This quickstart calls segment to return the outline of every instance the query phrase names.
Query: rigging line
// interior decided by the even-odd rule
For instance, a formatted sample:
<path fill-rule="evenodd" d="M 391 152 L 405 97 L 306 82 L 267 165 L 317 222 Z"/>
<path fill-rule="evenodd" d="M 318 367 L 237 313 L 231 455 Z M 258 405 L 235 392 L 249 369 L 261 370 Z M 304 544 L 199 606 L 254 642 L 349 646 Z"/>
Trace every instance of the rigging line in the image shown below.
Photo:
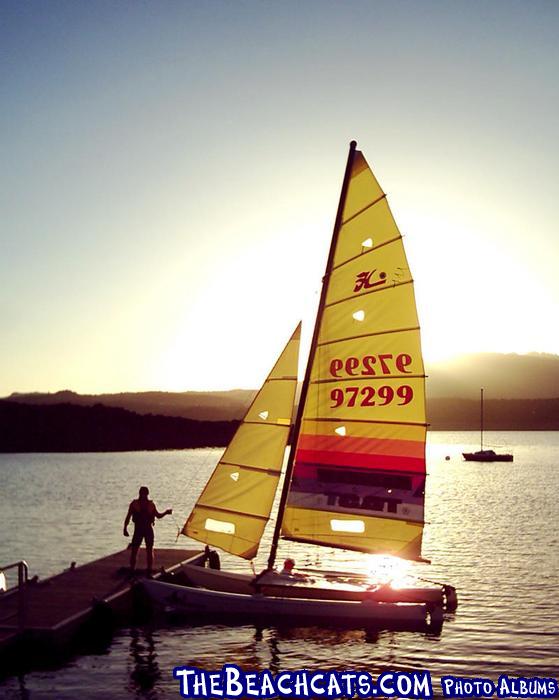
<path fill-rule="evenodd" d="M 242 515 L 240 516 L 256 519 L 262 521 L 268 522 L 270 518 L 268 517 L 246 512 L 241 511 L 237 511 L 220 507 L 214 505 L 208 506 L 198 503 L 196 507 L 200 509 L 204 509 L 208 511 L 214 511 L 226 513 L 232 515 Z"/>
<path fill-rule="evenodd" d="M 265 386 L 271 379 L 271 375 L 273 374 L 289 344 L 294 340 L 300 338 L 301 321 L 290 337 L 283 349 L 282 352 L 276 361 L 272 369 L 268 374 L 260 389 L 256 392 L 244 414 L 242 419 L 239 423 L 236 430 L 229 443 L 230 444 L 235 438 L 239 430 L 245 421 L 246 416 L 248 416 Z"/>
<path fill-rule="evenodd" d="M 196 538 L 192 538 L 197 540 L 195 541 L 204 543 L 209 546 L 214 546 L 220 549 L 229 554 L 232 554 L 219 545 L 215 544 L 210 541 L 211 535 L 212 533 L 208 535 L 201 535 L 200 539 Z M 232 535 L 235 539 L 248 544 L 256 544 L 253 539 L 237 534 Z M 248 560 L 244 558 L 242 554 L 236 554 L 232 556 L 241 558 L 248 562 L 253 560 Z M 203 539 L 204 536 L 207 539 Z"/>
<path fill-rule="evenodd" d="M 220 465 L 230 466 L 232 467 L 244 469 L 274 476 L 278 476 L 281 474 L 281 470 L 265 469 L 248 465 L 241 464 L 222 461 L 221 460 Z"/>
<path fill-rule="evenodd" d="M 444 587 L 445 587 L 449 584 L 447 584 L 422 577 L 418 576 L 416 576 L 417 580 L 437 585 Z"/>
<path fill-rule="evenodd" d="M 311 418 L 305 418 L 303 422 L 337 422 L 335 423 L 344 422 L 372 424 L 397 425 L 406 425 L 424 427 L 428 427 L 429 423 L 422 422 L 402 421 L 374 420 L 358 419 L 338 417 L 338 418 L 315 417 Z"/>
<path fill-rule="evenodd" d="M 293 428 L 292 437 L 293 445 L 296 446 L 302 422 L 308 391 L 308 385 L 317 350 L 317 345 L 324 312 L 329 283 L 327 276 L 332 267 L 342 223 L 344 209 L 351 178 L 357 144 L 356 140 L 351 140 L 340 195 L 326 267 L 325 277 L 323 279 L 318 309 L 313 332 L 309 354 Z M 280 536 L 282 522 L 287 502 L 290 483 L 294 468 L 295 450 L 291 448 L 288 458 L 278 506 L 276 523 L 273 532 L 267 568 L 272 569 L 274 565 Z"/>
<path fill-rule="evenodd" d="M 400 333 L 415 331 L 419 331 L 421 327 L 417 326 L 413 326 L 415 327 L 402 328 L 391 330 L 387 330 L 346 337 L 325 341 L 319 343 L 317 347 L 322 347 L 324 346 L 342 342 L 378 336 L 387 334 Z"/>
<path fill-rule="evenodd" d="M 188 477 L 184 480 L 182 488 L 175 495 L 175 501 L 179 500 L 183 503 L 185 492 L 190 492 L 195 479 L 195 473 L 193 468 L 189 465 L 187 465 L 188 469 Z M 210 461 L 214 461 L 215 457 L 214 450 L 210 448 L 206 450 L 206 453 L 204 459 L 200 465 L 202 470 L 205 471 Z M 173 512 L 173 518 L 176 524 L 175 514 Z M 185 517 L 185 524 L 190 514 Z M 179 533 L 182 532 L 182 528 L 178 527 Z M 191 509 L 191 510 L 196 506 L 196 501 Z M 199 493 L 198 497 L 200 497 Z"/>
<path fill-rule="evenodd" d="M 172 518 L 174 523 L 178 530 L 179 532 L 183 529 L 180 526 L 178 521 L 175 516 L 174 511 L 171 515 Z"/>
<path fill-rule="evenodd" d="M 396 379 L 404 380 L 411 379 L 422 379 L 427 376 L 423 374 L 405 374 L 399 375 L 389 374 L 387 375 L 367 375 L 361 376 L 359 375 L 347 377 L 330 378 L 326 379 L 312 380 L 310 383 L 315 385 L 340 382 L 363 381 L 373 380 Z"/>
<path fill-rule="evenodd" d="M 379 581 L 374 579 L 375 573 L 364 573 L 347 571 L 327 570 L 316 569 L 303 566 L 298 568 L 299 570 L 313 574 L 321 575 L 324 579 L 332 578 L 340 580 L 346 580 L 359 582 L 363 585 L 370 584 L 369 588 L 378 585 Z M 441 586 L 445 586 L 446 584 L 414 575 L 414 579 L 425 582 Z M 427 561 L 422 559 L 419 563 Z"/>
<path fill-rule="evenodd" d="M 358 255 L 351 257 L 344 261 L 333 267 L 331 273 L 356 260 L 362 258 L 368 254 L 375 252 L 385 246 L 398 241 L 402 240 L 402 234 L 394 238 L 390 239 L 370 248 L 369 250 L 364 251 Z"/>
<path fill-rule="evenodd" d="M 368 296 L 375 293 L 379 293 L 383 291 L 391 290 L 395 288 L 410 284 L 413 284 L 413 279 L 410 279 L 403 282 L 394 282 L 383 287 L 383 286 L 355 295 L 349 297 L 345 297 L 336 301 L 325 304 L 325 309 L 327 309 L 341 303 L 348 301 L 354 301 L 356 302 L 363 297 Z"/>
<path fill-rule="evenodd" d="M 369 582 L 370 578 L 369 574 L 347 571 L 329 570 L 317 569 L 310 567 L 303 566 L 297 568 L 310 573 L 322 575 L 322 578 L 326 578 L 331 577 L 348 579 L 352 580 Z"/>
<path fill-rule="evenodd" d="M 339 547 L 334 543 L 325 539 L 320 541 L 291 535 L 287 536 L 283 535 L 281 539 L 310 544 L 318 545 L 340 549 L 364 552 L 370 554 L 386 555 L 389 552 L 378 550 L 373 550 L 369 548 L 354 546 L 350 543 L 344 543 L 344 547 Z M 409 541 L 383 536 L 377 539 L 384 541 L 390 541 L 404 545 L 403 550 L 409 543 Z M 368 539 L 361 535 L 352 535 L 352 533 L 343 532 L 338 534 L 343 534 L 345 540 L 350 540 L 354 538 Z M 316 532 L 317 537 L 333 537 L 331 532 L 324 531 L 322 532 Z M 423 558 L 405 557 L 404 558 L 417 561 L 425 561 Z M 409 525 L 422 525 L 425 523 L 415 522 L 410 522 Z M 392 556 L 399 556 L 399 552 L 393 552 Z"/>
<path fill-rule="evenodd" d="M 348 571 L 330 570 L 316 569 L 308 567 L 299 567 L 297 568 L 311 573 L 322 574 L 328 576 L 340 577 L 373 583 L 371 580 L 371 573 L 364 573 Z M 420 577 L 415 577 L 421 580 L 432 583 L 436 583 Z"/>
<path fill-rule="evenodd" d="M 387 195 L 384 193 L 374 200 L 352 215 L 345 220 L 342 221 L 341 225 L 342 227 L 356 218 L 382 200 L 386 199 Z"/>
<path fill-rule="evenodd" d="M 177 530 L 177 533 L 175 539 L 175 544 L 177 543 L 182 532 L 182 527 L 180 526 L 178 521 L 175 516 L 174 511 L 171 515 L 173 521 Z"/>

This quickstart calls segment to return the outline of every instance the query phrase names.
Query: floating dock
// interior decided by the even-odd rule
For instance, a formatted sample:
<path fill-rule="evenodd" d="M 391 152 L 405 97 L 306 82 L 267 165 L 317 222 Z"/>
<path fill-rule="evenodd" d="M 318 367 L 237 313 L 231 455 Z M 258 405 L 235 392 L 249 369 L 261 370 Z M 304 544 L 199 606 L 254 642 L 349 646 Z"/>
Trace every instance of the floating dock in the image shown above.
<path fill-rule="evenodd" d="M 27 650 L 56 652 L 73 651 L 69 646 L 78 634 L 102 612 L 106 619 L 124 621 L 133 613 L 133 587 L 142 573 L 141 568 L 137 576 L 131 577 L 128 571 L 130 552 L 126 549 L 80 566 L 71 565 L 64 572 L 43 580 L 30 580 L 20 589 L 13 589 L 0 595 L 0 669 L 7 670 L 4 661 L 27 655 Z M 158 549 L 154 553 L 154 580 L 178 570 L 183 564 L 201 562 L 204 554 L 200 550 Z M 145 560 L 145 550 L 141 549 L 138 556 L 139 567 Z"/>

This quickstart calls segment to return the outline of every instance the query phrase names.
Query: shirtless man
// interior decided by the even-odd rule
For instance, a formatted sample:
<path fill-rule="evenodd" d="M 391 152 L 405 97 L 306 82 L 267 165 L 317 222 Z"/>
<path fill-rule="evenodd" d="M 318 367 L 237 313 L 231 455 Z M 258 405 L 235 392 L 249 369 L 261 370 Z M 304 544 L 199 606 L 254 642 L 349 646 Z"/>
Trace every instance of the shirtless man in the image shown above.
<path fill-rule="evenodd" d="M 155 518 L 159 519 L 171 514 L 173 509 L 168 509 L 162 513 L 158 512 L 154 502 L 148 499 L 149 490 L 147 486 L 142 486 L 139 490 L 139 498 L 134 500 L 130 504 L 124 523 L 123 533 L 125 537 L 129 537 L 128 528 L 129 523 L 132 518 L 134 525 L 134 531 L 131 544 L 130 569 L 134 573 L 136 564 L 137 554 L 142 541 L 145 540 L 146 547 L 147 569 L 147 576 L 151 575 L 153 564 L 153 553 L 154 535 L 153 526 Z"/>

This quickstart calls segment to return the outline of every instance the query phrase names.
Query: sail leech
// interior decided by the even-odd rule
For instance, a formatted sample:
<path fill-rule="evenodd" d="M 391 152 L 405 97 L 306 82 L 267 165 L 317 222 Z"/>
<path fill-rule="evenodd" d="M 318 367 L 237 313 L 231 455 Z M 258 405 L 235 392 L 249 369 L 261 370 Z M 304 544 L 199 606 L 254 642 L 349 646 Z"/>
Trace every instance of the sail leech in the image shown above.
<path fill-rule="evenodd" d="M 297 371 L 301 324 L 299 324 L 260 390 L 254 398 L 235 434 L 218 463 L 183 528 L 182 534 L 247 559 L 252 559 L 256 554 L 266 524 L 269 518 L 279 480 L 292 418 L 294 400 L 297 383 Z M 270 431 L 270 427 L 282 429 Z"/>

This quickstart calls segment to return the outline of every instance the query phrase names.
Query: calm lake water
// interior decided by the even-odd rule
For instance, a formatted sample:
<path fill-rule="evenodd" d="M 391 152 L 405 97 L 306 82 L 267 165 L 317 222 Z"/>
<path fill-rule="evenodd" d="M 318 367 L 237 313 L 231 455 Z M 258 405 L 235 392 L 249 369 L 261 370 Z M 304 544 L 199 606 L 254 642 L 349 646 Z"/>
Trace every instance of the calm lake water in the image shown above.
<path fill-rule="evenodd" d="M 478 449 L 476 432 L 429 434 L 427 503 L 424 554 L 433 565 L 410 565 L 414 573 L 458 587 L 459 610 L 448 616 L 440 636 L 386 631 L 372 638 L 361 631 L 337 631 L 306 628 L 257 630 L 254 626 L 229 627 L 164 625 L 121 630 L 104 653 L 78 657 L 56 669 L 38 671 L 0 681 L 0 698 L 179 698 L 177 682 L 172 677 L 173 666 L 188 664 L 215 670 L 228 661 L 249 669 L 357 669 L 370 671 L 428 669 L 435 681 L 447 674 L 497 679 L 501 675 L 559 677 L 559 481 L 558 476 L 559 432 L 521 432 L 487 433 L 486 443 L 514 452 L 514 463 L 475 464 L 463 462 L 460 451 Z M 2 530 L 0 565 L 25 557 L 33 573 L 45 577 L 67 567 L 72 560 L 82 563 L 125 547 L 121 528 L 128 504 L 141 484 L 148 484 L 158 508 L 174 507 L 174 516 L 157 522 L 155 546 L 184 548 L 195 544 L 183 537 L 175 544 L 177 533 L 222 450 L 187 450 L 149 453 L 0 455 L 0 507 Z M 283 542 L 279 557 L 292 555 L 300 566 L 368 571 L 372 559 L 363 555 Z M 246 571 L 246 564 L 222 556 L 223 565 Z M 264 542 L 258 565 L 265 563 L 267 547 Z"/>

